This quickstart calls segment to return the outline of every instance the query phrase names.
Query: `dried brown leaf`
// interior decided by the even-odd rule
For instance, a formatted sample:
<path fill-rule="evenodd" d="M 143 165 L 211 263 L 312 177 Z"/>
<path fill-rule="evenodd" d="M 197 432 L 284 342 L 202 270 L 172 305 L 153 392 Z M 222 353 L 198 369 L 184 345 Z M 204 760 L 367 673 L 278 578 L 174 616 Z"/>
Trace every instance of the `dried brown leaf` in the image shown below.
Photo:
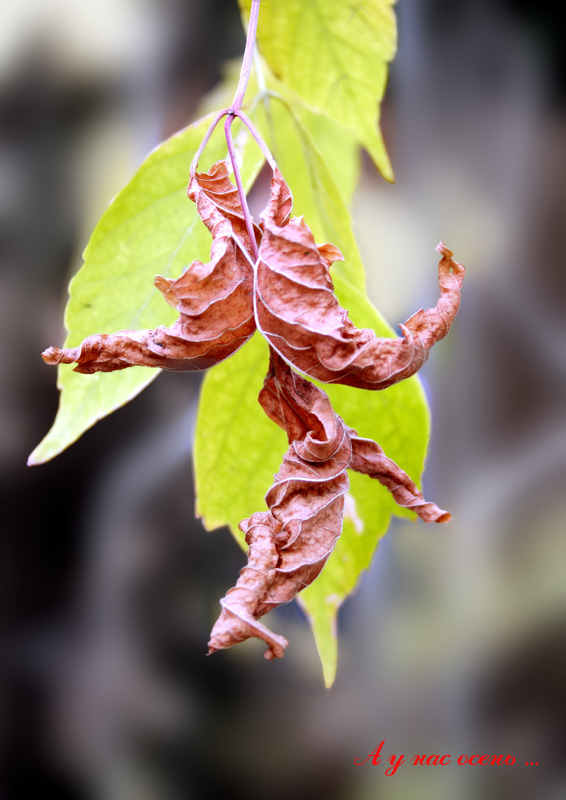
<path fill-rule="evenodd" d="M 352 457 L 350 465 L 350 469 L 376 479 L 390 491 L 399 506 L 411 509 L 425 522 L 435 522 L 442 523 L 451 521 L 451 515 L 433 503 L 425 501 L 422 494 L 416 485 L 404 471 L 391 459 L 387 457 L 379 444 L 372 440 L 359 437 L 355 431 L 350 428 L 349 432 L 352 448 Z"/>
<path fill-rule="evenodd" d="M 252 252 L 251 244 L 237 187 L 230 181 L 227 161 L 219 161 L 212 165 L 208 172 L 195 174 L 190 181 L 187 192 L 188 197 L 196 204 L 198 213 L 203 222 L 214 236 L 214 229 L 220 218 L 226 219 L 230 224 L 233 236 L 241 242 L 251 256 Z M 261 236 L 260 228 L 255 224 L 256 241 L 259 243 Z"/>
<path fill-rule="evenodd" d="M 257 637 L 267 642 L 266 658 L 282 657 L 286 641 L 274 635 L 256 620 L 276 606 L 288 602 L 303 588 L 311 583 L 323 568 L 342 529 L 344 495 L 349 485 L 346 470 L 351 460 L 351 444 L 344 424 L 335 414 L 325 394 L 296 374 L 272 351 L 270 369 L 259 399 L 268 416 L 287 430 L 290 444 L 274 483 L 265 498 L 270 511 L 257 513 L 240 523 L 249 546 L 248 565 L 242 571 L 236 585 L 221 602 L 223 610 L 211 633 L 209 652 L 228 647 L 249 637 Z"/>
<path fill-rule="evenodd" d="M 345 494 L 349 486 L 347 468 L 366 474 L 378 480 L 391 491 L 396 502 L 413 510 L 426 522 L 448 522 L 451 515 L 424 499 L 414 482 L 390 459 L 376 442 L 361 438 L 336 415 L 325 393 L 291 369 L 272 349 L 270 368 L 259 398 L 267 415 L 287 432 L 290 444 L 274 483 L 266 496 L 269 512 L 258 512 L 240 524 L 249 546 L 247 566 L 241 571 L 238 582 L 221 601 L 222 611 L 211 633 L 209 652 L 229 647 L 250 637 L 260 638 L 268 644 L 266 658 L 282 657 L 287 642 L 257 621 L 276 606 L 291 600 L 318 576 L 333 549 L 342 529 Z"/>
<path fill-rule="evenodd" d="M 189 195 L 196 204 L 199 215 L 212 234 L 211 261 L 205 264 L 197 260 L 191 264 L 180 278 L 172 280 L 157 275 L 155 284 L 170 305 L 180 312 L 179 318 L 172 326 L 140 331 L 125 330 L 112 334 L 97 334 L 86 338 L 79 347 L 67 349 L 50 348 L 41 355 L 47 363 L 78 363 L 74 371 L 86 373 L 114 371 L 135 365 L 141 365 L 181 371 L 205 369 L 230 356 L 249 339 L 255 330 L 253 306 L 253 272 L 250 264 L 251 248 L 237 191 L 229 179 L 226 163 L 222 161 L 213 165 L 208 173 L 197 173 L 189 185 Z"/>
<path fill-rule="evenodd" d="M 357 329 L 349 319 L 347 311 L 340 306 L 334 293 L 329 268 L 332 262 L 343 257 L 333 245 L 317 246 L 310 230 L 302 218 L 290 218 L 291 195 L 279 171 L 274 170 L 270 200 L 262 216 L 263 229 L 256 283 L 256 316 L 258 327 L 274 348 L 297 369 L 323 382 L 344 384 L 367 389 L 383 389 L 414 374 L 427 359 L 430 348 L 447 334 L 458 310 L 464 267 L 452 259 L 452 252 L 441 242 L 437 248 L 442 255 L 438 270 L 440 298 L 435 308 L 416 312 L 401 328 L 404 336 L 396 339 L 378 338 L 371 329 Z"/>

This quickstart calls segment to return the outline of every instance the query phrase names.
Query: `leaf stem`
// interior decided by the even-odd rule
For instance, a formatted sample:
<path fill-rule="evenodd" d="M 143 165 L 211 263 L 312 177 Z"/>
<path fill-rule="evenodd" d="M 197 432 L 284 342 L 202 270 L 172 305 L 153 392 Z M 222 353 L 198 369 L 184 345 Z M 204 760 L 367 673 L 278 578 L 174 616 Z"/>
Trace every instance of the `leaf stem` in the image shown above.
<path fill-rule="evenodd" d="M 235 117 L 241 114 L 241 108 L 247 88 L 252 67 L 260 5 L 260 0 L 252 0 L 251 10 L 248 27 L 246 44 L 239 81 L 235 96 L 231 107 L 228 111 L 228 116 L 225 123 L 225 135 L 231 162 L 253 254 L 256 262 L 259 256 L 253 221 L 248 205 L 238 164 L 231 131 L 231 127 Z M 249 131 L 254 135 L 248 124 Z M 263 153 L 265 149 L 261 148 Z"/>
<path fill-rule="evenodd" d="M 244 112 L 240 111 L 233 112 L 244 124 L 252 135 L 269 164 L 273 171 L 277 165 L 268 147 L 256 128 Z"/>
<path fill-rule="evenodd" d="M 225 137 L 244 217 L 254 259 L 257 261 L 259 254 L 255 233 L 253 219 L 249 210 L 235 150 L 231 129 L 234 119 L 239 117 L 251 133 L 273 170 L 275 163 L 265 143 L 249 119 L 241 110 L 248 84 L 254 57 L 255 43 L 260 5 L 260 0 L 252 0 L 246 43 L 238 86 L 231 107 L 220 111 L 214 118 L 192 161 L 190 172 L 192 180 L 195 174 L 199 159 L 216 127 L 223 117 L 227 116 L 225 124 Z"/>
<path fill-rule="evenodd" d="M 235 112 L 240 110 L 242 105 L 247 88 L 252 66 L 260 4 L 260 0 L 252 0 L 252 4 L 248 28 L 246 44 L 239 81 L 235 96 L 229 112 Z"/>
<path fill-rule="evenodd" d="M 191 179 L 195 174 L 199 159 L 214 131 L 221 119 L 229 113 L 229 109 L 223 109 L 217 113 L 210 125 L 191 163 L 190 172 Z"/>
<path fill-rule="evenodd" d="M 249 210 L 240 172 L 231 131 L 231 126 L 235 118 L 231 113 L 227 118 L 225 124 L 225 133 L 228 150 L 232 166 L 247 229 L 253 254 L 256 261 L 259 255 L 254 228 L 253 219 Z"/>

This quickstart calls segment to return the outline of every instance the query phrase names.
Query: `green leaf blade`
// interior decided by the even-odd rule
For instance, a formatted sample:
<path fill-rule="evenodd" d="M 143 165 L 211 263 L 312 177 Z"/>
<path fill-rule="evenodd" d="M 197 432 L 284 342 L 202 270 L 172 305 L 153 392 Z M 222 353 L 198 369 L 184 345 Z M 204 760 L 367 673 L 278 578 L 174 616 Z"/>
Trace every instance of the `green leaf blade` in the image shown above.
<path fill-rule="evenodd" d="M 269 358 L 267 342 L 257 332 L 249 342 L 232 357 L 210 369 L 207 373 L 202 387 L 195 436 L 194 452 L 197 489 L 197 514 L 201 518 L 208 531 L 227 524 L 243 547 L 244 540 L 237 524 L 257 510 L 265 509 L 264 495 L 271 484 L 287 446 L 286 434 L 266 417 L 257 400 L 267 368 Z"/>
<path fill-rule="evenodd" d="M 186 196 L 191 161 L 210 124 L 212 115 L 197 121 L 163 143 L 148 156 L 132 179 L 114 199 L 98 223 L 84 252 L 84 265 L 70 283 L 70 296 L 65 315 L 65 324 L 68 331 L 65 347 L 75 347 L 88 335 L 127 329 L 137 330 L 172 324 L 177 313 L 167 305 L 152 283 L 156 274 L 175 278 L 194 258 L 207 262 L 212 238 L 199 218 L 195 206 Z M 135 367 L 115 373 L 82 374 L 74 372 L 70 365 L 59 365 L 58 384 L 62 395 L 54 426 L 28 459 L 30 465 L 43 463 L 58 455 L 98 421 L 134 398 L 156 377 L 159 371 L 143 367 Z M 245 137 L 242 174 L 244 182 L 248 189 L 263 165 L 263 157 L 249 135 Z M 210 163 L 228 157 L 221 125 L 215 132 L 205 151 L 206 162 Z"/>
<path fill-rule="evenodd" d="M 276 78 L 293 91 L 312 109 L 323 112 L 334 122 L 348 129 L 358 142 L 366 148 L 383 176 L 390 181 L 395 180 L 379 127 L 379 106 L 386 87 L 388 63 L 395 55 L 397 40 L 394 0 L 311 0 L 307 3 L 302 0 L 262 0 L 258 25 L 258 38 L 262 53 Z M 240 0 L 241 9 L 248 15 L 252 0 Z"/>

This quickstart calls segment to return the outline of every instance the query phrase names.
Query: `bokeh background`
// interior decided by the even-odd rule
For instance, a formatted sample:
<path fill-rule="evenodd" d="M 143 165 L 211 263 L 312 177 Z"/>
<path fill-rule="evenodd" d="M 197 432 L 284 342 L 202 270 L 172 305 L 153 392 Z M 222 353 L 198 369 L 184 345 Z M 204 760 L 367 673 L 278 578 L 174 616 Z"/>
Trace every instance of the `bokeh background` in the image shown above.
<path fill-rule="evenodd" d="M 254 643 L 208 658 L 203 657 L 220 598 L 233 582 L 245 558 L 226 530 L 206 534 L 195 519 L 190 446 L 200 377 L 162 374 L 139 398 L 94 428 L 55 462 L 28 470 L 25 458 L 49 428 L 58 405 L 54 373 L 39 358 L 42 348 L 62 342 L 66 287 L 98 215 L 153 146 L 189 122 L 204 94 L 218 82 L 224 61 L 242 52 L 244 40 L 235 0 L 5 0 L 0 10 L 0 338 L 0 463 L 2 494 L 0 573 L 0 797 L 27 799 L 52 790 L 57 798 L 97 797 L 106 800 L 171 800 L 214 796 L 366 800 L 370 798 L 553 799 L 566 796 L 565 720 L 566 716 L 566 473 L 564 276 L 566 87 L 562 31 L 550 5 L 510 0 L 399 0 L 400 43 L 383 109 L 383 128 L 398 182 L 390 187 L 366 160 L 353 208 L 372 299 L 394 325 L 436 297 L 434 245 L 442 238 L 468 268 L 460 313 L 449 338 L 437 346 L 421 374 L 431 403 L 433 426 L 424 485 L 426 493 L 453 514 L 453 523 L 440 529 L 395 520 L 355 593 L 343 606 L 339 619 L 340 660 L 336 685 L 325 691 L 311 632 L 295 603 L 274 613 L 271 625 L 292 642 L 282 663 L 268 664 Z M 384 777 L 384 766 L 353 765 L 384 740 L 383 754 L 513 755 L 515 766 L 401 766 L 393 777 Z"/>

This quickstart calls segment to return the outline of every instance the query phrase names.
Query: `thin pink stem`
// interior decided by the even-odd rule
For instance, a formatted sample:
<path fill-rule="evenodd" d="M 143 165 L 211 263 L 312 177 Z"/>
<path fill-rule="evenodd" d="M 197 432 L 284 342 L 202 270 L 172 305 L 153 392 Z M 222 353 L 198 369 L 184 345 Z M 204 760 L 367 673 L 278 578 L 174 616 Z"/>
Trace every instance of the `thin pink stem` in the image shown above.
<path fill-rule="evenodd" d="M 240 110 L 233 112 L 245 125 L 255 140 L 273 171 L 277 165 L 268 147 L 256 128 L 246 114 Z"/>
<path fill-rule="evenodd" d="M 230 113 L 228 109 L 223 109 L 217 113 L 207 131 L 191 163 L 190 172 L 191 179 L 193 178 L 197 168 L 200 157 L 218 124 L 224 116 Z"/>
<path fill-rule="evenodd" d="M 254 230 L 253 219 L 250 213 L 242 181 L 237 159 L 231 131 L 231 126 L 235 118 L 231 113 L 226 120 L 225 125 L 225 132 L 228 149 L 241 204 L 254 258 L 257 261 L 259 254 Z"/>
<path fill-rule="evenodd" d="M 228 111 L 228 117 L 225 123 L 225 134 L 230 158 L 241 204 L 254 258 L 257 262 L 259 255 L 255 234 L 253 219 L 250 212 L 237 160 L 231 129 L 235 116 L 239 114 L 246 92 L 252 67 L 260 4 L 260 0 L 252 0 L 252 4 L 248 28 L 246 44 L 238 87 L 231 107 Z"/>
<path fill-rule="evenodd" d="M 237 187 L 239 197 L 254 258 L 257 262 L 259 254 L 252 217 L 248 205 L 236 155 L 231 129 L 234 120 L 236 116 L 240 117 L 258 144 L 270 164 L 274 169 L 275 163 L 260 135 L 247 117 L 241 110 L 248 84 L 252 66 L 260 5 L 260 0 L 252 0 L 251 10 L 248 28 L 246 44 L 239 81 L 235 96 L 231 107 L 218 112 L 211 124 L 192 161 L 190 172 L 192 180 L 195 174 L 199 159 L 217 125 L 223 117 L 227 116 L 225 124 L 225 133 L 228 150 Z"/>
<path fill-rule="evenodd" d="M 239 82 L 230 112 L 240 111 L 247 88 L 252 66 L 256 35 L 260 4 L 260 0 L 252 0 L 252 4 L 248 28 L 246 44 L 242 65 Z"/>

